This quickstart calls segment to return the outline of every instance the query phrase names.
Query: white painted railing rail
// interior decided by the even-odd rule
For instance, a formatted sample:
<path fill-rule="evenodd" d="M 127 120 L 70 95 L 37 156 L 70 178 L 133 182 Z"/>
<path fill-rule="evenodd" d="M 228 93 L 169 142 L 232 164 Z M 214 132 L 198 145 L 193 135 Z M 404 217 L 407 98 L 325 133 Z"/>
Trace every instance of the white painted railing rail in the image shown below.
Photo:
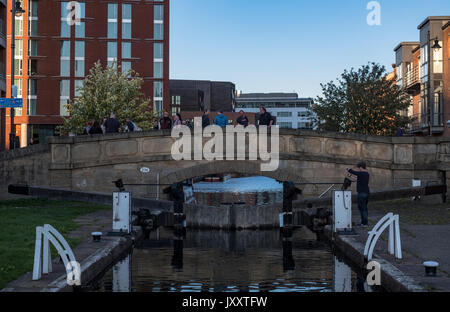
<path fill-rule="evenodd" d="M 48 224 L 43 227 L 40 226 L 36 227 L 36 236 L 35 251 L 33 273 L 32 280 L 39 280 L 42 276 L 42 274 L 47 274 L 53 271 L 52 270 L 50 243 L 56 248 L 64 264 L 68 278 L 68 283 L 70 277 L 74 277 L 77 285 L 79 282 L 79 265 L 70 247 L 64 238 L 55 228 Z"/>
<path fill-rule="evenodd" d="M 373 257 L 373 252 L 378 240 L 384 231 L 389 227 L 388 246 L 388 250 L 389 254 L 394 255 L 398 259 L 402 259 L 401 242 L 400 236 L 399 221 L 399 215 L 394 215 L 393 213 L 389 213 L 381 219 L 369 233 L 368 239 L 366 243 L 364 251 L 364 255 L 368 261 L 371 261 Z"/>

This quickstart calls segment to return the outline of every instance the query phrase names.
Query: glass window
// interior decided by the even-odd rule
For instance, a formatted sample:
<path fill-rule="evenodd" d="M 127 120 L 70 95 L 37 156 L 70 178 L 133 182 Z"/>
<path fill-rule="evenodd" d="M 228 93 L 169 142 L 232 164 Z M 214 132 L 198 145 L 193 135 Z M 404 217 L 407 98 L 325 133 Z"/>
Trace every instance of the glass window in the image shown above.
<path fill-rule="evenodd" d="M 22 79 L 14 79 L 14 85 L 17 86 L 17 96 L 18 98 L 22 98 Z"/>
<path fill-rule="evenodd" d="M 122 7 L 122 19 L 129 20 L 133 19 L 132 18 L 132 5 L 130 4 L 123 4 Z"/>
<path fill-rule="evenodd" d="M 29 80 L 28 81 L 28 96 L 36 96 L 37 94 L 37 80 L 31 79 Z"/>
<path fill-rule="evenodd" d="M 68 21 L 61 21 L 61 37 L 65 38 L 69 38 L 71 36 L 70 29 L 70 25 L 66 22 Z"/>
<path fill-rule="evenodd" d="M 154 26 L 154 39 L 157 40 L 163 40 L 163 28 L 164 30 L 163 24 L 155 23 Z"/>
<path fill-rule="evenodd" d="M 70 57 L 70 41 L 62 41 L 61 44 L 61 57 Z"/>
<path fill-rule="evenodd" d="M 85 57 L 85 42 L 83 41 L 76 41 L 75 44 L 75 57 Z"/>
<path fill-rule="evenodd" d="M 132 26 L 131 22 L 122 22 L 122 38 L 125 39 L 130 39 L 132 38 L 131 31 L 131 24 Z"/>
<path fill-rule="evenodd" d="M 75 93 L 75 97 L 80 97 L 81 95 L 81 91 L 80 91 L 83 86 L 84 82 L 83 80 L 76 80 L 74 81 Z"/>
<path fill-rule="evenodd" d="M 17 76 L 21 76 L 22 74 L 22 59 L 15 59 L 14 62 L 14 75 Z"/>
<path fill-rule="evenodd" d="M 131 42 L 122 42 L 122 58 L 128 59 L 132 57 L 131 50 Z"/>
<path fill-rule="evenodd" d="M 117 59 L 117 42 L 108 42 L 107 46 L 108 48 L 107 54 L 108 58 L 113 58 Z"/>
<path fill-rule="evenodd" d="M 108 38 L 115 39 L 117 38 L 117 22 L 108 22 Z"/>
<path fill-rule="evenodd" d="M 23 40 L 17 39 L 15 41 L 15 56 L 18 57 L 22 57 L 23 55 Z"/>
<path fill-rule="evenodd" d="M 28 62 L 28 75 L 31 76 L 37 75 L 38 72 L 37 67 L 37 60 L 31 59 L 29 59 Z"/>
<path fill-rule="evenodd" d="M 84 77 L 85 75 L 85 61 L 83 60 L 75 60 L 75 76 L 78 77 Z"/>
<path fill-rule="evenodd" d="M 15 21 L 15 35 L 21 37 L 19 36 L 23 36 L 23 22 L 22 18 L 16 18 Z"/>
<path fill-rule="evenodd" d="M 28 47 L 29 51 L 28 52 L 29 56 L 37 56 L 38 54 L 38 45 L 36 40 L 29 40 L 28 43 Z"/>
<path fill-rule="evenodd" d="M 433 72 L 436 73 L 443 73 L 443 42 L 441 41 L 439 41 L 439 45 L 442 47 L 439 49 L 433 49 L 432 54 L 433 52 Z"/>
<path fill-rule="evenodd" d="M 163 102 L 159 100 L 158 101 L 154 101 L 154 108 L 155 112 L 162 112 L 163 108 Z"/>
<path fill-rule="evenodd" d="M 163 82 L 159 81 L 155 81 L 154 84 L 154 97 L 157 98 L 162 98 L 163 96 Z"/>
<path fill-rule="evenodd" d="M 117 19 L 118 17 L 118 7 L 117 3 L 108 3 L 108 19 Z"/>
<path fill-rule="evenodd" d="M 29 3 L 29 16 L 32 17 L 37 17 L 38 15 L 38 1 L 36 0 L 30 0 Z"/>
<path fill-rule="evenodd" d="M 29 24 L 29 35 L 32 36 L 37 36 L 38 34 L 38 28 L 37 30 L 38 24 L 38 20 L 33 18 L 31 19 L 30 17 Z"/>
<path fill-rule="evenodd" d="M 154 43 L 154 58 L 159 59 L 163 59 L 163 43 Z"/>
<path fill-rule="evenodd" d="M 80 22 L 79 25 L 75 24 L 75 37 L 78 38 L 84 38 L 85 36 L 85 22 Z"/>
<path fill-rule="evenodd" d="M 37 99 L 35 98 L 29 98 L 27 101 L 27 112 L 28 116 L 33 116 L 37 115 Z"/>
<path fill-rule="evenodd" d="M 60 83 L 60 115 L 63 116 L 68 116 L 69 114 L 66 105 L 69 104 L 70 98 L 70 80 L 61 80 Z"/>
<path fill-rule="evenodd" d="M 154 8 L 154 20 L 162 21 L 164 18 L 164 6 L 162 5 L 155 5 Z"/>
<path fill-rule="evenodd" d="M 125 74 L 129 72 L 129 70 L 131 70 L 132 69 L 131 64 L 131 62 L 125 61 L 123 61 L 122 64 L 122 72 Z"/>
<path fill-rule="evenodd" d="M 163 78 L 163 62 L 154 62 L 154 78 Z"/>

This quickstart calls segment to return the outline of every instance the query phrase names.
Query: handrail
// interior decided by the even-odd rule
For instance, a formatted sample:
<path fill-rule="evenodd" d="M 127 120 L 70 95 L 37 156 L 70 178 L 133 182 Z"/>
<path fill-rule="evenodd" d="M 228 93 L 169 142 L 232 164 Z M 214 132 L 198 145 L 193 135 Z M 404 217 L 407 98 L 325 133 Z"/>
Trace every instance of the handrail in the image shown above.
<path fill-rule="evenodd" d="M 399 223 L 399 215 L 394 215 L 393 213 L 389 213 L 381 219 L 369 233 L 368 239 L 366 243 L 364 251 L 364 255 L 368 261 L 371 261 L 373 256 L 373 252 L 377 242 L 382 233 L 389 227 L 388 252 L 393 255 L 398 259 L 402 259 L 401 242 L 400 238 Z"/>

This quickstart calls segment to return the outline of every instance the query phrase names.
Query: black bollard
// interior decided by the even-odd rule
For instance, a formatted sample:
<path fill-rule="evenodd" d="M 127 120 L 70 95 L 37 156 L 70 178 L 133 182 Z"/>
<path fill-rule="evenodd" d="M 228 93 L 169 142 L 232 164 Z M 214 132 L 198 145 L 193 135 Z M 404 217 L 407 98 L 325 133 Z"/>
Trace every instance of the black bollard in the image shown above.
<path fill-rule="evenodd" d="M 282 243 L 283 251 L 283 268 L 284 272 L 288 271 L 292 271 L 295 270 L 295 262 L 292 254 L 293 244 L 292 240 L 292 236 L 288 238 L 283 238 L 283 245 Z"/>
<path fill-rule="evenodd" d="M 285 181 L 283 184 L 283 237 L 288 238 L 292 237 L 293 233 L 293 209 L 292 202 L 297 198 L 297 194 L 301 194 L 301 190 L 296 188 L 294 182 L 289 182 Z"/>

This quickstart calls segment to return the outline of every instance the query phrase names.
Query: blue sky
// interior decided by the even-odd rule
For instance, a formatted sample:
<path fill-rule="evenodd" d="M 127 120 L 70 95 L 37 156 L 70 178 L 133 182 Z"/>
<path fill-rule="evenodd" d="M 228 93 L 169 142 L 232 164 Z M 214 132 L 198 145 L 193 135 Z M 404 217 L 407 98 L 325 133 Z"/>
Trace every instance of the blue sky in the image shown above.
<path fill-rule="evenodd" d="M 234 82 L 237 88 L 245 93 L 254 92 L 298 92 L 301 97 L 315 97 L 321 93 L 320 83 L 334 80 L 346 69 L 357 67 L 371 61 L 379 62 L 391 71 L 394 60 L 393 48 L 402 41 L 417 41 L 419 34 L 417 27 L 428 15 L 450 15 L 450 0 L 380 0 L 381 8 L 381 26 L 369 26 L 366 21 L 369 11 L 365 8 L 370 0 L 176 0 L 171 0 L 170 78 L 229 81 Z"/>

